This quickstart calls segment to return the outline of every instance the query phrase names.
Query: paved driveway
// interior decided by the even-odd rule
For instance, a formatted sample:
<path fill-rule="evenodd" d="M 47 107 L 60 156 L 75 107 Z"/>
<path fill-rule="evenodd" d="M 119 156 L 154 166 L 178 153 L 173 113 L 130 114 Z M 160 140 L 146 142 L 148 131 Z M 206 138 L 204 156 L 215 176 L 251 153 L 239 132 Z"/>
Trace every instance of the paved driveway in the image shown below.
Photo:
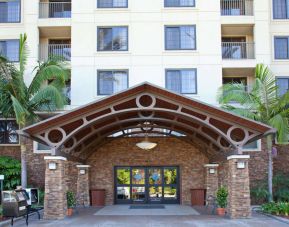
<path fill-rule="evenodd" d="M 289 224 L 260 214 L 253 214 L 253 218 L 249 219 L 231 220 L 227 218 L 223 218 L 213 215 L 142 215 L 95 215 L 99 209 L 95 208 L 86 208 L 84 209 L 79 209 L 78 213 L 71 217 L 66 219 L 57 221 L 37 220 L 36 215 L 30 216 L 29 226 L 34 227 L 63 227 L 61 226 L 77 227 L 135 227 L 195 227 L 193 226 L 204 227 L 216 226 L 225 227 L 244 227 L 248 226 L 265 227 L 282 227 L 289 226 Z M 17 227 L 25 225 L 24 219 L 18 221 L 13 225 Z M 10 226 L 8 224 L 4 226 Z"/>

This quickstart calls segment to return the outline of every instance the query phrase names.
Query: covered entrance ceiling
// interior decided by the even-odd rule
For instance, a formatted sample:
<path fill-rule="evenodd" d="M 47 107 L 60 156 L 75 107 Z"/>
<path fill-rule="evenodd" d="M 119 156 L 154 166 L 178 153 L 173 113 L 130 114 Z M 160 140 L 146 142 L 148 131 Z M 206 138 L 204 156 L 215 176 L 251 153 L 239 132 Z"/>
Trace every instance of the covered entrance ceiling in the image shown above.
<path fill-rule="evenodd" d="M 144 83 L 124 91 L 96 101 L 89 104 L 25 128 L 19 132 L 20 134 L 47 145 L 53 149 L 52 155 L 58 155 L 82 161 L 85 161 L 96 150 L 91 148 L 99 147 L 115 138 L 139 135 L 144 135 L 147 131 L 152 135 L 169 136 L 173 136 L 202 147 L 202 151 L 210 158 L 219 155 L 225 156 L 242 153 L 242 146 L 258 139 L 270 133 L 275 133 L 274 129 L 268 126 L 233 114 L 193 99 L 172 92 L 148 83 Z"/>

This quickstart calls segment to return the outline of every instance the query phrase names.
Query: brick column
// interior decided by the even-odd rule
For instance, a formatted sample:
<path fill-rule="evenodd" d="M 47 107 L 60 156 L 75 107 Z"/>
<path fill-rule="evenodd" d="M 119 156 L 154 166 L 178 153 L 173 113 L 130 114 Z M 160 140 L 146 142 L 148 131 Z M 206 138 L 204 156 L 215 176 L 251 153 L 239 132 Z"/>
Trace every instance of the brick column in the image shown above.
<path fill-rule="evenodd" d="M 228 157 L 227 156 L 228 164 L 228 190 L 229 194 L 228 199 L 228 213 L 231 218 L 249 218 L 251 215 L 251 208 L 249 179 L 248 161 L 250 157 L 249 155 L 233 155 Z"/>
<path fill-rule="evenodd" d="M 45 174 L 45 187 L 44 210 L 44 219 L 63 219 L 66 215 L 67 204 L 66 193 L 67 189 L 65 172 L 66 158 L 58 156 L 45 156 L 44 158 L 46 167 Z"/>
<path fill-rule="evenodd" d="M 206 194 L 206 198 L 208 198 L 210 196 L 216 197 L 216 193 L 218 189 L 218 170 L 219 164 L 208 164 L 204 165 L 206 172 L 206 176 L 205 174 L 206 179 L 205 180 Z"/>
<path fill-rule="evenodd" d="M 77 204 L 79 205 L 90 206 L 90 202 L 89 187 L 89 173 L 88 168 L 91 166 L 87 165 L 77 165 L 78 170 L 77 187 Z"/>

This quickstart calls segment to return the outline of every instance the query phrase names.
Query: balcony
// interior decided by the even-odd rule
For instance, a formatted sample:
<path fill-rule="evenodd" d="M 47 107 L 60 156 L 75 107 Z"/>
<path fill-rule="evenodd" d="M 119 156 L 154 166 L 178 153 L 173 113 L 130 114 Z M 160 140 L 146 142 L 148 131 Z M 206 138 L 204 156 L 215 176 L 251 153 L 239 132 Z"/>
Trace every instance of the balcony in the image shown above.
<path fill-rule="evenodd" d="M 70 61 L 71 59 L 71 44 L 40 44 L 39 47 L 39 59 L 40 61 L 44 61 L 48 59 L 54 58 L 58 58 L 64 61 Z"/>
<path fill-rule="evenodd" d="M 39 5 L 39 18 L 71 18 L 71 2 L 40 2 Z"/>
<path fill-rule="evenodd" d="M 255 45 L 254 43 L 244 42 L 222 42 L 222 58 L 225 59 L 239 60 L 242 59 L 255 59 Z"/>
<path fill-rule="evenodd" d="M 221 0 L 220 5 L 221 3 L 221 15 L 224 16 L 253 16 L 254 14 L 254 1 L 252 0 Z"/>

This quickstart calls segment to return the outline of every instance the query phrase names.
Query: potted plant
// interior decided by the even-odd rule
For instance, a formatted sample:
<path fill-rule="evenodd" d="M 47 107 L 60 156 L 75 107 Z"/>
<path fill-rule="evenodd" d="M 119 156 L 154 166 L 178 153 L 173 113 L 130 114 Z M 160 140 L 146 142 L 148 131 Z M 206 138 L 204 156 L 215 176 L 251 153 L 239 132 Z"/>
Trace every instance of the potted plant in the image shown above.
<path fill-rule="evenodd" d="M 225 214 L 225 209 L 227 205 L 228 190 L 224 187 L 222 186 L 218 189 L 217 193 L 217 197 L 216 198 L 218 206 L 217 210 L 217 214 L 220 216 L 224 216 Z"/>
<path fill-rule="evenodd" d="M 72 216 L 73 212 L 73 208 L 75 207 L 76 203 L 76 201 L 74 193 L 71 191 L 67 191 L 67 216 Z"/>

